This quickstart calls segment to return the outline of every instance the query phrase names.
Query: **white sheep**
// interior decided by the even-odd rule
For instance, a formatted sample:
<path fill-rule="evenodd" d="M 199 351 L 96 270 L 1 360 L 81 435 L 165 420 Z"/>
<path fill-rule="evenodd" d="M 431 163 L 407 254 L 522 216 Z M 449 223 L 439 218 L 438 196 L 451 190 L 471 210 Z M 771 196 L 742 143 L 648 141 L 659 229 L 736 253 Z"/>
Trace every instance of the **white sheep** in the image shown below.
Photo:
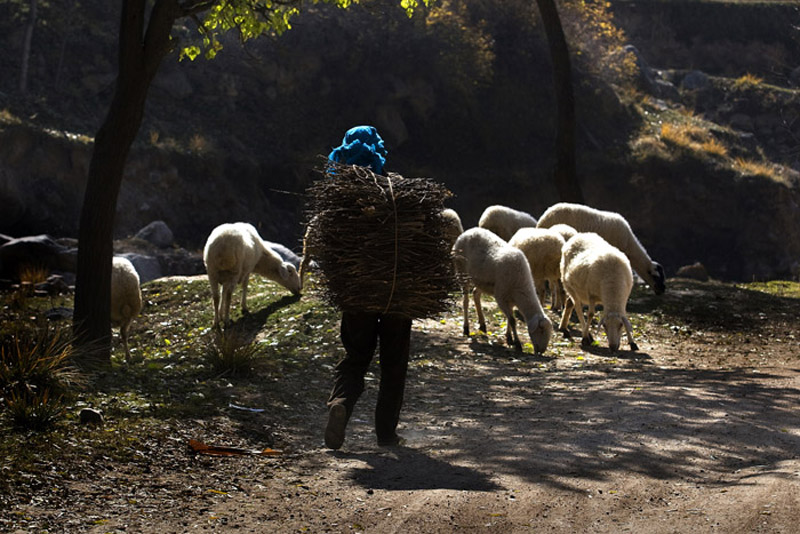
<path fill-rule="evenodd" d="M 537 227 L 537 221 L 533 216 L 526 212 L 517 210 L 501 205 L 493 205 L 486 208 L 480 217 L 478 226 L 490 230 L 507 242 L 512 237 L 517 230 L 523 227 Z"/>
<path fill-rule="evenodd" d="M 242 287 L 241 304 L 242 313 L 247 313 L 246 296 L 250 273 L 256 273 L 283 286 L 294 294 L 298 294 L 301 289 L 301 281 L 297 270 L 291 263 L 283 261 L 279 255 L 265 244 L 255 228 L 249 223 L 238 222 L 222 224 L 214 229 L 209 236 L 204 249 L 203 257 L 211 288 L 215 316 L 214 327 L 228 323 L 232 294 L 236 285 L 240 283 Z M 223 285 L 221 300 L 219 285 Z"/>
<path fill-rule="evenodd" d="M 567 224 L 579 232 L 593 232 L 598 234 L 611 244 L 627 255 L 633 268 L 653 290 L 658 295 L 665 292 L 665 277 L 663 267 L 658 263 L 653 261 L 632 231 L 630 226 L 626 219 L 619 213 L 595 209 L 581 204 L 565 203 L 557 203 L 546 210 L 538 221 L 538 228 L 548 228 L 558 223 Z"/>
<path fill-rule="evenodd" d="M 579 233 L 564 244 L 561 264 L 561 278 L 568 297 L 559 328 L 569 338 L 567 326 L 573 307 L 577 314 L 582 330 L 582 343 L 591 344 L 593 340 L 588 330 L 595 307 L 600 302 L 603 307 L 603 317 L 599 325 L 605 328 L 610 350 L 615 351 L 619 348 L 622 327 L 624 327 L 632 350 L 639 350 L 633 339 L 632 327 L 626 313 L 626 306 L 633 284 L 633 275 L 628 257 L 596 233 Z M 589 309 L 589 316 L 584 319 L 583 308 L 584 303 Z"/>
<path fill-rule="evenodd" d="M 558 223 L 553 225 L 548 228 L 560 234 L 563 238 L 565 242 L 567 241 L 577 233 L 578 233 L 576 229 L 571 226 L 562 223 Z"/>
<path fill-rule="evenodd" d="M 456 271 L 469 280 L 465 283 L 463 301 L 464 323 L 464 334 L 469 336 L 469 283 L 474 285 L 473 297 L 479 320 L 481 330 L 486 332 L 486 323 L 481 304 L 481 294 L 485 292 L 493 295 L 499 308 L 507 318 L 506 340 L 509 345 L 514 345 L 517 350 L 521 352 L 521 343 L 518 336 L 513 310 L 517 307 L 525 320 L 535 353 L 543 353 L 547 348 L 553 329 L 537 297 L 528 261 L 522 251 L 511 246 L 491 231 L 478 227 L 467 230 L 459 236 L 452 250 Z"/>
<path fill-rule="evenodd" d="M 130 353 L 128 341 L 130 326 L 133 320 L 140 312 L 143 305 L 143 301 L 140 286 L 140 278 L 133 264 L 126 258 L 119 256 L 114 256 L 112 260 L 111 281 L 111 303 L 110 316 L 112 325 L 119 327 L 121 340 L 124 348 L 126 361 L 130 361 Z"/>
<path fill-rule="evenodd" d="M 560 266 L 562 251 L 565 241 L 560 234 L 550 229 L 524 227 L 518 230 L 510 240 L 508 244 L 523 251 L 529 263 L 539 301 L 544 303 L 546 285 L 550 287 L 551 297 L 551 309 L 559 309 L 562 301 L 559 296 L 560 284 Z"/>
<path fill-rule="evenodd" d="M 445 232 L 444 230 L 445 238 L 451 248 L 457 239 L 464 231 L 460 217 L 456 211 L 449 208 L 447 208 L 441 211 L 441 216 L 445 224 Z"/>

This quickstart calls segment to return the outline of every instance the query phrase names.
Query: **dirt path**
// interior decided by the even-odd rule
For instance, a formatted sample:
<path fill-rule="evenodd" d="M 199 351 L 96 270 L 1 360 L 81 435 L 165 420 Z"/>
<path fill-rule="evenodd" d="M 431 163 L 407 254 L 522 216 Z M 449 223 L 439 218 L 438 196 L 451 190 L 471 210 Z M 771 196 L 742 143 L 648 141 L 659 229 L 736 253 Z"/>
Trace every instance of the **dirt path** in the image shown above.
<path fill-rule="evenodd" d="M 297 393 L 296 415 L 278 424 L 270 414 L 252 415 L 244 425 L 279 435 L 286 454 L 276 458 L 188 456 L 186 439 L 201 434 L 231 437 L 237 430 L 230 419 L 175 422 L 152 449 L 164 451 L 157 461 L 123 464 L 108 462 L 102 476 L 74 481 L 72 505 L 64 511 L 35 505 L 16 511 L 59 527 L 48 531 L 115 532 L 325 532 L 338 533 L 627 532 L 796 532 L 800 531 L 800 324 L 796 300 L 770 298 L 722 287 L 678 285 L 662 299 L 652 321 L 636 325 L 640 351 L 611 354 L 601 346 L 584 351 L 577 345 L 557 338 L 545 357 L 514 353 L 502 344 L 502 334 L 464 339 L 457 320 L 415 322 L 412 342 L 414 351 L 400 431 L 406 441 L 402 448 L 378 449 L 371 426 L 375 397 L 374 377 L 356 408 L 342 451 L 333 452 L 322 447 L 323 401 L 329 385 L 326 378 L 310 377 Z M 653 305 L 645 296 L 629 306 L 634 311 Z M 490 330 L 502 332 L 496 317 Z"/>

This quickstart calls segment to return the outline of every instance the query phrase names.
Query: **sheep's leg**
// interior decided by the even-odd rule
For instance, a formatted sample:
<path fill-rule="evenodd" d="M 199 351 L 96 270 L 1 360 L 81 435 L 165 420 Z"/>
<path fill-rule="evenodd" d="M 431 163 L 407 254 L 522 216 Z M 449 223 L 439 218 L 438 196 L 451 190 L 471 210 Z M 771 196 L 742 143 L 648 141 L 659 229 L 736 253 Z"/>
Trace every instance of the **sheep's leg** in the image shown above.
<path fill-rule="evenodd" d="M 125 359 L 126 363 L 130 361 L 130 353 L 128 341 L 128 331 L 130 323 L 123 323 L 120 327 L 120 336 L 123 346 L 125 353 Z"/>
<path fill-rule="evenodd" d="M 559 325 L 559 331 L 563 333 L 565 338 L 570 338 L 571 336 L 568 327 L 568 323 L 572 313 L 574 306 L 572 299 L 568 297 L 565 301 L 564 308 L 561 321 Z"/>
<path fill-rule="evenodd" d="M 209 276 L 209 282 L 211 287 L 213 308 L 214 308 L 214 322 L 213 327 L 216 328 L 219 326 L 220 320 L 220 290 L 219 285 L 216 280 Z"/>
<path fill-rule="evenodd" d="M 241 300 L 241 309 L 243 314 L 248 314 L 249 312 L 247 308 L 246 299 L 247 291 L 249 280 L 249 273 L 242 278 L 241 283 L 242 287 Z"/>
<path fill-rule="evenodd" d="M 484 314 L 482 309 L 481 298 L 482 292 L 476 287 L 473 291 L 473 298 L 478 316 L 479 321 L 479 325 L 480 331 L 486 333 L 487 331 L 486 323 Z"/>
<path fill-rule="evenodd" d="M 628 318 L 624 314 L 622 318 L 626 329 L 626 332 L 631 350 L 634 351 L 638 351 L 638 345 L 634 342 L 633 337 L 632 330 L 632 326 Z"/>
<path fill-rule="evenodd" d="M 222 291 L 222 295 L 220 305 L 220 313 L 222 322 L 224 326 L 227 326 L 229 322 L 229 318 L 230 308 L 233 290 L 235 286 L 235 281 L 231 281 L 223 284 Z"/>
<path fill-rule="evenodd" d="M 514 346 L 517 351 L 522 351 L 522 346 L 519 340 L 516 325 L 516 320 L 513 311 L 514 311 L 512 302 L 498 301 L 498 306 L 507 318 L 506 341 L 509 346 Z"/>
<path fill-rule="evenodd" d="M 589 321 L 584 317 L 583 308 L 583 304 L 580 302 L 575 302 L 575 310 L 577 314 L 582 331 L 582 345 L 591 345 L 594 341 L 589 331 Z M 592 312 L 592 307 L 590 303 L 589 308 Z"/>
<path fill-rule="evenodd" d="M 463 306 L 463 334 L 468 337 L 470 335 L 469 312 L 469 293 L 470 293 L 468 285 L 464 285 L 463 290 L 463 296 L 462 300 Z"/>

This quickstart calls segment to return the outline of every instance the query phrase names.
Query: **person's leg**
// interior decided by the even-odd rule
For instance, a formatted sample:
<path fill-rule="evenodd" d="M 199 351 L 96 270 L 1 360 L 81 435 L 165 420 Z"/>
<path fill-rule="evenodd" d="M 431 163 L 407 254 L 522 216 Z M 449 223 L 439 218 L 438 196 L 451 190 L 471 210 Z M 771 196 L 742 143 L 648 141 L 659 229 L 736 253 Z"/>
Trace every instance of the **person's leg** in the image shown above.
<path fill-rule="evenodd" d="M 379 445 L 396 445 L 399 441 L 396 431 L 403 402 L 404 390 L 410 351 L 410 337 L 412 321 L 407 317 L 395 314 L 381 315 L 379 330 L 380 348 L 380 366 L 381 372 L 378 396 L 375 413 L 375 427 Z"/>
<path fill-rule="evenodd" d="M 341 321 L 341 340 L 345 350 L 345 355 L 336 366 L 334 370 L 334 384 L 327 403 L 329 415 L 325 433 L 325 445 L 336 450 L 343 444 L 345 427 L 352 413 L 355 404 L 364 389 L 364 376 L 372 359 L 377 345 L 378 329 L 378 314 L 344 312 Z"/>

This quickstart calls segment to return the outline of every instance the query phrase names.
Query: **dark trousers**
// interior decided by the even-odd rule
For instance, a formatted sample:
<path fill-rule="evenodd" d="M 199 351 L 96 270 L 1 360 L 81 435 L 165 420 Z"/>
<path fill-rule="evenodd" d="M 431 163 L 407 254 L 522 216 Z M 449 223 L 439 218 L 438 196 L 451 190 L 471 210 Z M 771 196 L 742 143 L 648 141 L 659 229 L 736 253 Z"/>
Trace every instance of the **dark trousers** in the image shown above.
<path fill-rule="evenodd" d="M 380 382 L 377 402 L 375 410 L 375 428 L 378 439 L 388 439 L 395 435 L 403 400 L 405 382 L 409 359 L 410 345 L 411 319 L 402 315 L 359 312 L 344 312 L 341 321 L 341 338 L 346 354 L 334 369 L 334 384 L 327 406 L 340 403 L 346 406 L 348 419 L 352 413 L 355 404 L 364 389 L 364 378 L 379 342 L 380 372 Z"/>

